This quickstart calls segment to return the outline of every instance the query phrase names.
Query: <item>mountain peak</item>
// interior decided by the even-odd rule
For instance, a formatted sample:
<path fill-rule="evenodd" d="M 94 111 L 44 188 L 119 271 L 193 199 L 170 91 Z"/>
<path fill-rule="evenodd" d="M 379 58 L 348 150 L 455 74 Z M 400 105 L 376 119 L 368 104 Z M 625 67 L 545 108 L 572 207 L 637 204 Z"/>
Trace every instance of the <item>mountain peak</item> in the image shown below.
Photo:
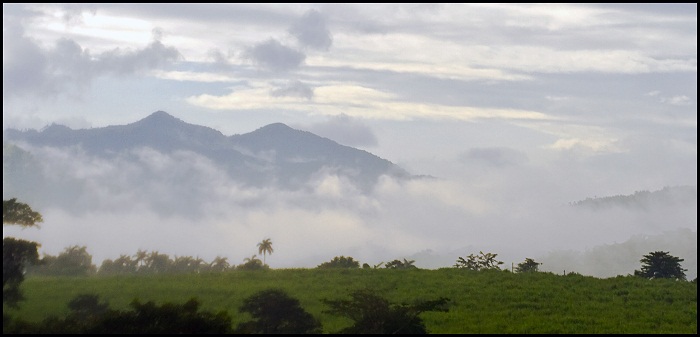
<path fill-rule="evenodd" d="M 259 131 L 263 130 L 272 131 L 276 131 L 293 130 L 292 128 L 287 125 L 283 123 L 273 123 L 265 126 L 259 129 Z"/>
<path fill-rule="evenodd" d="M 132 124 L 133 125 L 152 127 L 162 127 L 164 126 L 169 127 L 185 125 L 186 123 L 180 119 L 173 116 L 164 111 L 159 110 L 140 120 Z"/>
<path fill-rule="evenodd" d="M 154 112 L 142 120 L 158 120 L 162 121 L 169 120 L 174 120 L 181 121 L 181 120 L 171 115 L 164 111 L 160 110 L 155 112 Z"/>

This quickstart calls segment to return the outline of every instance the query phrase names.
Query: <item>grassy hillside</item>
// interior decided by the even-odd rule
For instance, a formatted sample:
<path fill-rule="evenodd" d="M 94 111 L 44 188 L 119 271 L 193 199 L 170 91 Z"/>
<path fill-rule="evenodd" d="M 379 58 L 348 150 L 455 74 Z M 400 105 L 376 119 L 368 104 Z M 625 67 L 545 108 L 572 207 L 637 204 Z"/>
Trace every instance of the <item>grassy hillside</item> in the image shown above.
<path fill-rule="evenodd" d="M 648 280 L 631 276 L 602 279 L 573 274 L 564 276 L 547 273 L 526 273 L 518 274 L 502 271 L 470 271 L 462 269 L 447 268 L 437 270 L 346 269 L 337 270 L 293 269 L 176 275 L 137 275 L 74 277 L 29 277 L 22 286 L 26 299 L 19 310 L 5 310 L 13 316 L 36 322 L 50 315 L 62 316 L 68 313 L 67 303 L 78 294 L 97 294 L 115 309 L 126 309 L 132 300 L 182 303 L 193 297 L 200 301 L 203 310 L 212 311 L 226 310 L 233 318 L 234 325 L 250 319 L 237 311 L 243 299 L 263 289 L 280 288 L 301 301 L 302 307 L 321 321 L 325 333 L 337 332 L 351 323 L 347 319 L 323 313 L 328 309 L 321 300 L 346 298 L 352 290 L 372 288 L 394 303 L 448 297 L 453 304 L 448 312 L 428 312 L 421 314 L 429 333 L 697 333 L 697 283 L 667 280 Z"/>

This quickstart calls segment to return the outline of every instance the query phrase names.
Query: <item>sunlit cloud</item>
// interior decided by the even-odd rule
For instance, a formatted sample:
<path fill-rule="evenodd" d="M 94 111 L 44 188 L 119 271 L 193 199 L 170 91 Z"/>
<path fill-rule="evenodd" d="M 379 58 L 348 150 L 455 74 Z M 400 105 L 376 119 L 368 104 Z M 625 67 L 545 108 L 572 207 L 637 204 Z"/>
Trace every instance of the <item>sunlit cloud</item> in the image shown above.
<path fill-rule="evenodd" d="M 366 87 L 355 85 L 338 85 L 317 86 L 314 90 L 314 99 L 310 102 L 299 97 L 287 96 L 270 96 L 270 90 L 262 86 L 253 88 L 236 90 L 225 96 L 202 95 L 190 97 L 186 100 L 193 105 L 219 110 L 276 109 L 296 110 L 315 114 L 328 115 L 339 115 L 343 114 L 364 118 L 404 120 L 418 118 L 428 118 L 470 120 L 486 118 L 529 120 L 546 120 L 552 118 L 543 113 L 528 110 L 449 106 L 433 104 L 409 103 L 396 100 L 392 94 Z"/>
<path fill-rule="evenodd" d="M 233 82 L 237 80 L 236 78 L 229 76 L 225 74 L 218 73 L 204 72 L 182 71 L 166 71 L 158 70 L 153 72 L 153 75 L 158 78 L 177 81 L 200 82 L 210 83 L 221 82 Z"/>

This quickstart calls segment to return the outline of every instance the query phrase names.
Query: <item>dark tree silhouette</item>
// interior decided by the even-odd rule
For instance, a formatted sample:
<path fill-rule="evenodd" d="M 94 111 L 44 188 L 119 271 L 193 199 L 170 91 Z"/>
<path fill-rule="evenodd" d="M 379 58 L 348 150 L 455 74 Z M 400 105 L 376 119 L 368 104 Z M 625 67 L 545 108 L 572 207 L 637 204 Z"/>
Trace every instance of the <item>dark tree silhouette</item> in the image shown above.
<path fill-rule="evenodd" d="M 267 289 L 259 292 L 245 299 L 240 309 L 241 312 L 248 313 L 253 317 L 252 321 L 246 322 L 239 324 L 235 331 L 237 333 L 258 334 L 292 334 L 321 333 L 321 325 L 319 321 L 301 307 L 298 300 L 289 296 L 284 290 L 278 289 Z"/>
<path fill-rule="evenodd" d="M 3 304 L 16 308 L 19 302 L 24 299 L 20 289 L 20 286 L 24 279 L 25 270 L 29 264 L 33 264 L 38 263 L 39 259 L 38 254 L 38 243 L 8 237 L 3 239 Z"/>
<path fill-rule="evenodd" d="M 680 263 L 685 260 L 671 255 L 667 252 L 661 251 L 655 251 L 643 256 L 643 257 L 640 261 L 642 264 L 641 270 L 635 270 L 634 275 L 650 279 L 659 278 L 669 278 L 682 280 L 686 279 L 685 271 L 688 270 L 682 268 Z"/>
<path fill-rule="evenodd" d="M 323 300 L 330 308 L 327 313 L 344 316 L 352 320 L 353 324 L 349 327 L 343 329 L 338 333 L 351 334 L 424 334 L 428 333 L 424 324 L 419 315 L 427 311 L 448 311 L 448 298 L 440 298 L 436 300 L 422 301 L 412 304 L 393 304 L 370 289 L 362 289 L 351 292 L 349 300 Z"/>
<path fill-rule="evenodd" d="M 526 258 L 524 262 L 519 263 L 515 269 L 515 272 L 519 273 L 528 272 L 538 272 L 539 265 L 541 264 L 530 258 Z"/>
<path fill-rule="evenodd" d="M 65 318 L 49 317 L 39 323 L 17 322 L 4 328 L 4 333 L 21 333 L 42 334 L 47 333 L 70 334 L 217 334 L 231 333 L 231 318 L 225 310 L 217 313 L 199 311 L 200 304 L 194 297 L 183 304 L 166 303 L 158 305 L 151 301 L 145 303 L 135 300 L 130 304 L 131 310 L 122 311 L 109 309 L 107 302 L 100 302 L 98 295 L 82 294 L 70 301 L 69 306 L 71 311 Z"/>
<path fill-rule="evenodd" d="M 17 307 L 19 302 L 23 297 L 19 288 L 24 279 L 24 274 L 28 265 L 36 263 L 39 261 L 38 251 L 39 243 L 7 237 L 3 239 L 3 303 L 11 307 Z M 8 200 L 3 200 L 3 226 L 8 225 L 19 225 L 23 227 L 27 227 L 38 226 L 38 223 L 43 222 L 41 214 L 33 210 L 26 204 L 18 202 L 16 198 Z M 5 314 L 3 316 L 5 320 Z"/>
<path fill-rule="evenodd" d="M 13 224 L 25 227 L 38 226 L 38 223 L 43 222 L 41 214 L 31 209 L 31 207 L 24 203 L 18 202 L 16 198 L 13 198 L 9 200 L 3 200 L 3 225 L 8 224 Z"/>
<path fill-rule="evenodd" d="M 465 260 L 463 257 L 458 257 L 457 261 L 454 267 L 458 268 L 462 268 L 472 270 L 490 270 L 488 269 L 500 270 L 499 264 L 500 266 L 504 262 L 496 260 L 498 254 L 488 253 L 484 253 L 480 251 L 478 256 L 471 253 Z"/>

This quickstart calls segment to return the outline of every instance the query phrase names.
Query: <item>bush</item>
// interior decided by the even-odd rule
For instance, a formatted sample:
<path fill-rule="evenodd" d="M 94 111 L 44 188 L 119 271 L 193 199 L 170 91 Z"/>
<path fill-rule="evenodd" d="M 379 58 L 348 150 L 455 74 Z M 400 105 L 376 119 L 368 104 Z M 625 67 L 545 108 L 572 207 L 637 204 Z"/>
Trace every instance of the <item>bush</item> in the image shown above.
<path fill-rule="evenodd" d="M 338 257 L 336 256 L 329 262 L 324 262 L 316 268 L 359 268 L 360 264 L 351 257 L 347 257 L 342 256 Z"/>
<path fill-rule="evenodd" d="M 259 292 L 246 299 L 240 309 L 241 312 L 249 313 L 255 320 L 239 324 L 234 333 L 257 334 L 290 334 L 321 333 L 321 325 L 319 321 L 301 307 L 298 300 L 289 296 L 285 291 L 278 289 L 267 289 Z"/>
<path fill-rule="evenodd" d="M 354 291 L 350 296 L 351 300 L 324 300 L 324 302 L 332 308 L 326 313 L 344 316 L 352 320 L 354 325 L 343 329 L 339 333 L 354 334 L 426 334 L 427 330 L 422 320 L 419 316 L 424 311 L 447 311 L 448 298 L 429 301 L 424 301 L 413 304 L 393 304 L 373 291 L 365 289 Z"/>

